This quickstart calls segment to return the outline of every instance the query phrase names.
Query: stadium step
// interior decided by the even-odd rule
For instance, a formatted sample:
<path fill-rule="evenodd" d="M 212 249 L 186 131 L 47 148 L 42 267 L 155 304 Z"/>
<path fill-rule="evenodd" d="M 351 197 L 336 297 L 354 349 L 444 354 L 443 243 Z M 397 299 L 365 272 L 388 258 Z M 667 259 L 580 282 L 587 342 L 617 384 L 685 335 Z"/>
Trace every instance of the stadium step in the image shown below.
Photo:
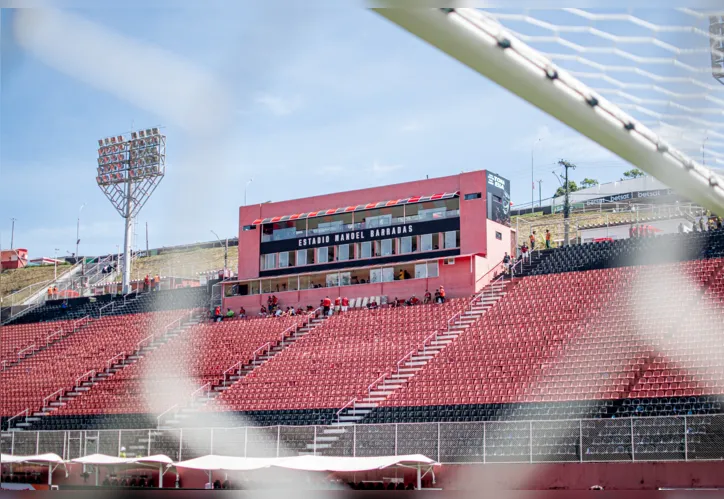
<path fill-rule="evenodd" d="M 235 383 L 239 381 L 259 367 L 263 365 L 268 361 L 303 337 L 327 319 L 327 317 L 323 318 L 315 318 L 311 320 L 305 325 L 296 330 L 292 335 L 273 346 L 262 355 L 258 357 L 248 364 L 244 365 L 237 371 L 229 376 L 226 380 L 212 386 L 208 397 L 189 400 L 184 408 L 179 409 L 174 417 L 178 418 L 183 411 L 183 417 L 197 411 L 210 400 L 232 387 Z M 172 419 L 158 424 L 167 427 L 176 427 L 180 422 L 176 419 Z"/>

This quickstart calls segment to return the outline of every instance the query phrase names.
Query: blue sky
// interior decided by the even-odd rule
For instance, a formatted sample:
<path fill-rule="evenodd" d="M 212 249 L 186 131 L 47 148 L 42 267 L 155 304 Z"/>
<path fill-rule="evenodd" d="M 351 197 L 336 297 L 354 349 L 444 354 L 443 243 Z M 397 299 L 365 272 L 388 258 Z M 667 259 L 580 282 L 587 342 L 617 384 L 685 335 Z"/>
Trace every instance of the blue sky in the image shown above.
<path fill-rule="evenodd" d="M 274 201 L 489 168 L 511 180 L 514 203 L 531 202 L 531 145 L 542 137 L 535 149 L 536 179 L 543 178 L 543 198 L 554 192 L 553 163 L 562 157 L 581 165 L 573 178 L 593 177 L 602 182 L 618 179 L 628 166 L 604 150 L 396 26 L 362 8 L 266 8 L 255 3 L 254 8 L 172 9 L 102 9 L 61 11 L 62 21 L 5 10 L 2 15 L 2 127 L 0 133 L 0 227 L 3 247 L 9 247 L 10 217 L 16 217 L 15 246 L 29 248 L 32 257 L 74 251 L 76 220 L 81 203 L 81 255 L 113 252 L 123 239 L 123 221 L 95 183 L 96 139 L 138 127 L 163 125 L 167 138 L 167 175 L 138 218 L 138 247 L 144 247 L 143 226 L 148 222 L 151 247 L 211 240 L 213 229 L 223 237 L 236 235 L 238 208 L 243 202 L 244 186 L 250 177 L 248 203 Z M 136 51 L 139 67 L 125 63 L 124 50 Z M 89 43 L 87 32 L 102 36 Z"/>

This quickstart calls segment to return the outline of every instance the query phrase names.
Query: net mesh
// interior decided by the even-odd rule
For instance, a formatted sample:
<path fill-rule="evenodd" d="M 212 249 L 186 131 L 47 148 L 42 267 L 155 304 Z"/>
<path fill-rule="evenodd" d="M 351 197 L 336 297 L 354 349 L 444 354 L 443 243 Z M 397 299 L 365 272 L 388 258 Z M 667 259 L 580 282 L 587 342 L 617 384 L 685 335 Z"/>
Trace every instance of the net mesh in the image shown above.
<path fill-rule="evenodd" d="M 604 13 L 570 7 L 569 9 L 513 11 L 501 10 L 484 10 L 485 14 L 499 22 L 510 32 L 647 126 L 682 152 L 721 173 L 724 164 L 724 12 L 707 12 L 684 8 L 678 9 L 608 10 Z"/>

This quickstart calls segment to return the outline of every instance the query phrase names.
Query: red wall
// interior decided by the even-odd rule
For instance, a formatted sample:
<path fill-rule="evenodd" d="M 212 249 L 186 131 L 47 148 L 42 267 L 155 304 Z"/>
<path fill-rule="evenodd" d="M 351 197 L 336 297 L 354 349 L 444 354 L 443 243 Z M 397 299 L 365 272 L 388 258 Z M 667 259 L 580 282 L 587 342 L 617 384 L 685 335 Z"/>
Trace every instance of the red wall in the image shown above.
<path fill-rule="evenodd" d="M 242 231 L 243 226 L 249 225 L 256 219 L 350 206 L 360 204 L 406 198 L 411 196 L 460 191 L 461 203 L 461 254 L 486 254 L 486 248 L 486 174 L 483 170 L 457 175 L 416 181 L 392 185 L 272 203 L 239 207 L 239 260 L 238 275 L 240 280 L 259 277 L 260 252 L 260 230 Z M 464 194 L 470 192 L 482 192 L 482 198 L 463 202 Z"/>
<path fill-rule="evenodd" d="M 439 278 L 414 279 L 384 283 L 365 284 L 274 293 L 283 307 L 291 305 L 305 307 L 310 304 L 316 308 L 324 297 L 328 296 L 333 300 L 338 296 L 352 298 L 375 296 L 386 296 L 390 299 L 396 298 L 407 299 L 414 294 L 422 299 L 426 290 L 434 294 L 435 290 L 441 286 L 445 287 L 447 296 L 452 297 L 471 296 L 474 292 L 474 271 L 471 273 L 471 257 L 456 257 L 454 265 L 444 265 L 442 258 L 439 262 Z M 262 303 L 266 305 L 268 294 L 245 296 L 235 296 L 224 299 L 224 307 L 231 307 L 236 313 L 242 305 L 249 314 L 258 312 Z"/>

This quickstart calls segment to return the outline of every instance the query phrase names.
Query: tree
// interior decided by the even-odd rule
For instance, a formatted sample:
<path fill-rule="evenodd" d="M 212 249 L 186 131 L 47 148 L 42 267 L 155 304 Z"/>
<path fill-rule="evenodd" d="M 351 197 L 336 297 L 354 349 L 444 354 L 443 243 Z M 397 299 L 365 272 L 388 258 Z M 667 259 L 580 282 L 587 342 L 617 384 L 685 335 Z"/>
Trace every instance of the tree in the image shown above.
<path fill-rule="evenodd" d="M 634 168 L 634 169 L 626 171 L 623 174 L 623 178 L 620 179 L 622 180 L 633 179 L 645 176 L 645 173 L 639 169 L 638 168 Z"/>
<path fill-rule="evenodd" d="M 584 179 L 581 183 L 580 188 L 586 188 L 593 187 L 599 185 L 598 181 L 594 179 L 584 178 Z"/>
<path fill-rule="evenodd" d="M 569 193 L 572 192 L 579 190 L 579 188 L 575 181 L 570 180 L 572 181 L 569 181 Z M 565 194 L 565 188 L 564 186 L 560 186 L 556 191 L 554 195 L 554 197 L 564 196 Z"/>

